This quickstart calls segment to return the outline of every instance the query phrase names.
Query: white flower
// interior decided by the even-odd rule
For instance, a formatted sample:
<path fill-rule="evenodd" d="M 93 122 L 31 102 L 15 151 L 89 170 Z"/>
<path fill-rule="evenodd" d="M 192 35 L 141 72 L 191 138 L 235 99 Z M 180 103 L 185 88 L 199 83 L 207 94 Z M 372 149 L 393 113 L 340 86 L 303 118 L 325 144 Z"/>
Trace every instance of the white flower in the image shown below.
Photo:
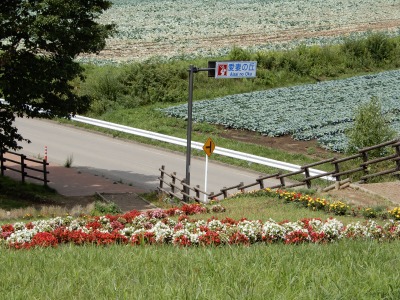
<path fill-rule="evenodd" d="M 39 231 L 35 228 L 33 229 L 24 229 L 16 231 L 9 236 L 7 240 L 7 242 L 12 243 L 26 243 L 30 242 L 33 237 Z"/>
<path fill-rule="evenodd" d="M 283 239 L 285 236 L 287 231 L 285 227 L 281 225 L 280 225 L 274 221 L 270 220 L 270 221 L 265 222 L 262 227 L 262 234 L 271 238 L 276 239 L 278 238 Z"/>
<path fill-rule="evenodd" d="M 319 230 L 315 231 L 319 233 L 324 233 L 326 238 L 333 241 L 333 240 L 340 239 L 343 237 L 343 231 L 344 227 L 343 223 L 339 221 L 336 219 L 329 219 L 324 223 L 323 223 Z"/>
<path fill-rule="evenodd" d="M 247 236 L 251 242 L 256 242 L 261 236 L 262 226 L 260 222 L 256 221 L 251 221 L 246 220 L 239 222 L 237 225 L 239 232 Z"/>
<path fill-rule="evenodd" d="M 21 222 L 18 222 L 13 225 L 14 229 L 14 230 L 18 231 L 16 230 L 21 230 L 25 228 L 25 224 Z"/>
<path fill-rule="evenodd" d="M 162 222 L 159 222 L 155 224 L 155 226 L 150 230 L 154 233 L 156 241 L 161 243 L 162 242 L 168 242 L 172 237 L 174 232 L 172 228 Z"/>
<path fill-rule="evenodd" d="M 217 231 L 225 231 L 226 229 L 226 225 L 220 221 L 215 219 L 210 221 L 209 221 L 207 225 L 210 230 Z"/>

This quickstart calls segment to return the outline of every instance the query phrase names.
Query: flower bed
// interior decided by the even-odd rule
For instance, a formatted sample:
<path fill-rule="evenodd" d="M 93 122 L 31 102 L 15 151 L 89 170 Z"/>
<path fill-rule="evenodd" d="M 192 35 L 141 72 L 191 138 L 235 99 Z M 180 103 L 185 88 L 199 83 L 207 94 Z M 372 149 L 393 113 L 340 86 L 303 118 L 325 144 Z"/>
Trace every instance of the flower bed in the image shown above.
<path fill-rule="evenodd" d="M 323 221 L 319 219 L 305 219 L 294 222 L 276 222 L 272 220 L 265 221 L 241 219 L 235 220 L 228 218 L 220 220 L 213 218 L 207 220 L 190 220 L 189 215 L 204 213 L 208 209 L 198 204 L 189 204 L 179 208 L 164 210 L 159 209 L 146 212 L 132 211 L 124 214 L 74 218 L 71 216 L 54 218 L 47 220 L 34 221 L 27 223 L 20 222 L 2 225 L 0 232 L 0 246 L 16 249 L 28 249 L 36 247 L 55 247 L 60 244 L 71 243 L 77 245 L 93 244 L 98 245 L 120 244 L 141 245 L 151 245 L 170 244 L 180 246 L 211 246 L 234 245 L 248 245 L 258 243 L 268 244 L 273 243 L 291 244 L 310 243 L 327 243 L 345 239 L 372 239 L 382 241 L 388 241 L 400 238 L 400 222 L 391 220 L 381 226 L 373 221 L 351 223 L 346 226 L 341 222 L 333 218 Z M 176 221 L 172 216 L 179 216 Z"/>

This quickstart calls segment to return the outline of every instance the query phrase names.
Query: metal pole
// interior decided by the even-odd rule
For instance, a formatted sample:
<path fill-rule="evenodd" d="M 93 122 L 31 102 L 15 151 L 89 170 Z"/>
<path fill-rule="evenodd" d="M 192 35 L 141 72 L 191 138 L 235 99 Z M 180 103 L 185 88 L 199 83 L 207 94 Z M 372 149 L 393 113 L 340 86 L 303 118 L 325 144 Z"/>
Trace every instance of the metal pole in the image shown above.
<path fill-rule="evenodd" d="M 0 166 L 1 176 L 4 176 L 4 169 L 5 171 L 4 164 L 3 151 L 0 150 Z M 400 171 L 400 166 L 399 169 Z"/>
<path fill-rule="evenodd" d="M 192 65 L 190 65 L 189 72 L 189 88 L 188 107 L 187 130 L 187 139 L 186 162 L 186 171 L 185 182 L 189 187 L 190 185 L 190 178 L 191 156 L 191 143 L 192 121 L 192 113 L 193 91 L 193 81 L 194 73 L 198 70 Z M 185 186 L 184 189 L 185 193 L 189 195 L 190 191 L 190 189 L 189 188 Z M 184 201 L 188 202 L 189 198 L 186 196 L 184 196 Z"/>
<path fill-rule="evenodd" d="M 204 190 L 207 194 L 207 189 L 208 173 L 208 155 L 206 154 L 205 171 L 205 181 Z M 204 196 L 203 200 L 206 204 L 208 202 L 207 200 L 207 196 L 205 193 Z"/>

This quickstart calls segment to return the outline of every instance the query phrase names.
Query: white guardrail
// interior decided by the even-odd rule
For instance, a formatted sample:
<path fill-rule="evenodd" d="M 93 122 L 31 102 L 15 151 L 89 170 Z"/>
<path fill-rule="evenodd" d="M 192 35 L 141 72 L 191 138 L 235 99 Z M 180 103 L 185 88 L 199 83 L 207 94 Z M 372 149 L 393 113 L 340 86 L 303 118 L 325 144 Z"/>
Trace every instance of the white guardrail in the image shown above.
<path fill-rule="evenodd" d="M 186 147 L 187 142 L 186 139 L 179 138 L 162 134 L 113 123 L 77 115 L 70 120 L 100 127 L 127 133 L 152 139 Z M 301 170 L 301 166 L 266 158 L 250 154 L 240 152 L 220 147 L 216 147 L 213 153 L 233 158 L 255 163 L 272 167 L 292 172 Z M 191 145 L 192 149 L 203 150 L 203 143 L 192 141 Z M 326 172 L 310 168 L 310 176 L 314 176 L 324 174 Z M 332 181 L 336 180 L 331 176 L 323 176 L 322 179 Z"/>

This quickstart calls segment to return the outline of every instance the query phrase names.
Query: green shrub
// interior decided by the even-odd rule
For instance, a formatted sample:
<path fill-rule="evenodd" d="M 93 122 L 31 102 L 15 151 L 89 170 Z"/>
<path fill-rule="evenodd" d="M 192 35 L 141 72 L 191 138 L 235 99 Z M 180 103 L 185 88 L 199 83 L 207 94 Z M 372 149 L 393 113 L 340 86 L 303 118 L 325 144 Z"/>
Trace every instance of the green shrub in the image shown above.
<path fill-rule="evenodd" d="M 392 58 L 393 54 L 393 50 L 395 49 L 395 45 L 385 34 L 381 33 L 377 33 L 369 36 L 366 41 L 366 49 L 369 53 L 372 59 L 379 63 L 383 62 Z"/>
<path fill-rule="evenodd" d="M 378 98 L 372 97 L 370 101 L 361 105 L 355 113 L 355 120 L 354 124 L 346 133 L 349 141 L 348 148 L 348 153 L 355 153 L 360 149 L 389 141 L 395 138 L 397 134 L 390 126 L 382 112 L 381 104 Z M 381 149 L 369 151 L 369 155 L 373 157 L 385 156 L 388 153 Z"/>
<path fill-rule="evenodd" d="M 357 40 L 353 39 L 346 39 L 342 46 L 342 50 L 346 55 L 348 67 L 358 68 L 362 67 L 369 68 L 376 66 L 380 66 L 388 62 L 395 62 L 398 58 L 398 39 L 390 37 L 383 33 L 375 33 L 370 35 L 365 39 L 361 39 Z"/>
<path fill-rule="evenodd" d="M 117 214 L 121 213 L 121 209 L 114 203 L 113 202 L 107 203 L 99 201 L 96 201 L 95 204 L 94 211 L 92 211 L 92 215 L 98 215 L 113 214 Z"/>
<path fill-rule="evenodd" d="M 229 60 L 240 61 L 248 61 L 252 60 L 252 56 L 250 52 L 250 51 L 243 49 L 239 47 L 234 46 L 232 50 L 230 52 L 228 56 L 229 56 Z"/>

